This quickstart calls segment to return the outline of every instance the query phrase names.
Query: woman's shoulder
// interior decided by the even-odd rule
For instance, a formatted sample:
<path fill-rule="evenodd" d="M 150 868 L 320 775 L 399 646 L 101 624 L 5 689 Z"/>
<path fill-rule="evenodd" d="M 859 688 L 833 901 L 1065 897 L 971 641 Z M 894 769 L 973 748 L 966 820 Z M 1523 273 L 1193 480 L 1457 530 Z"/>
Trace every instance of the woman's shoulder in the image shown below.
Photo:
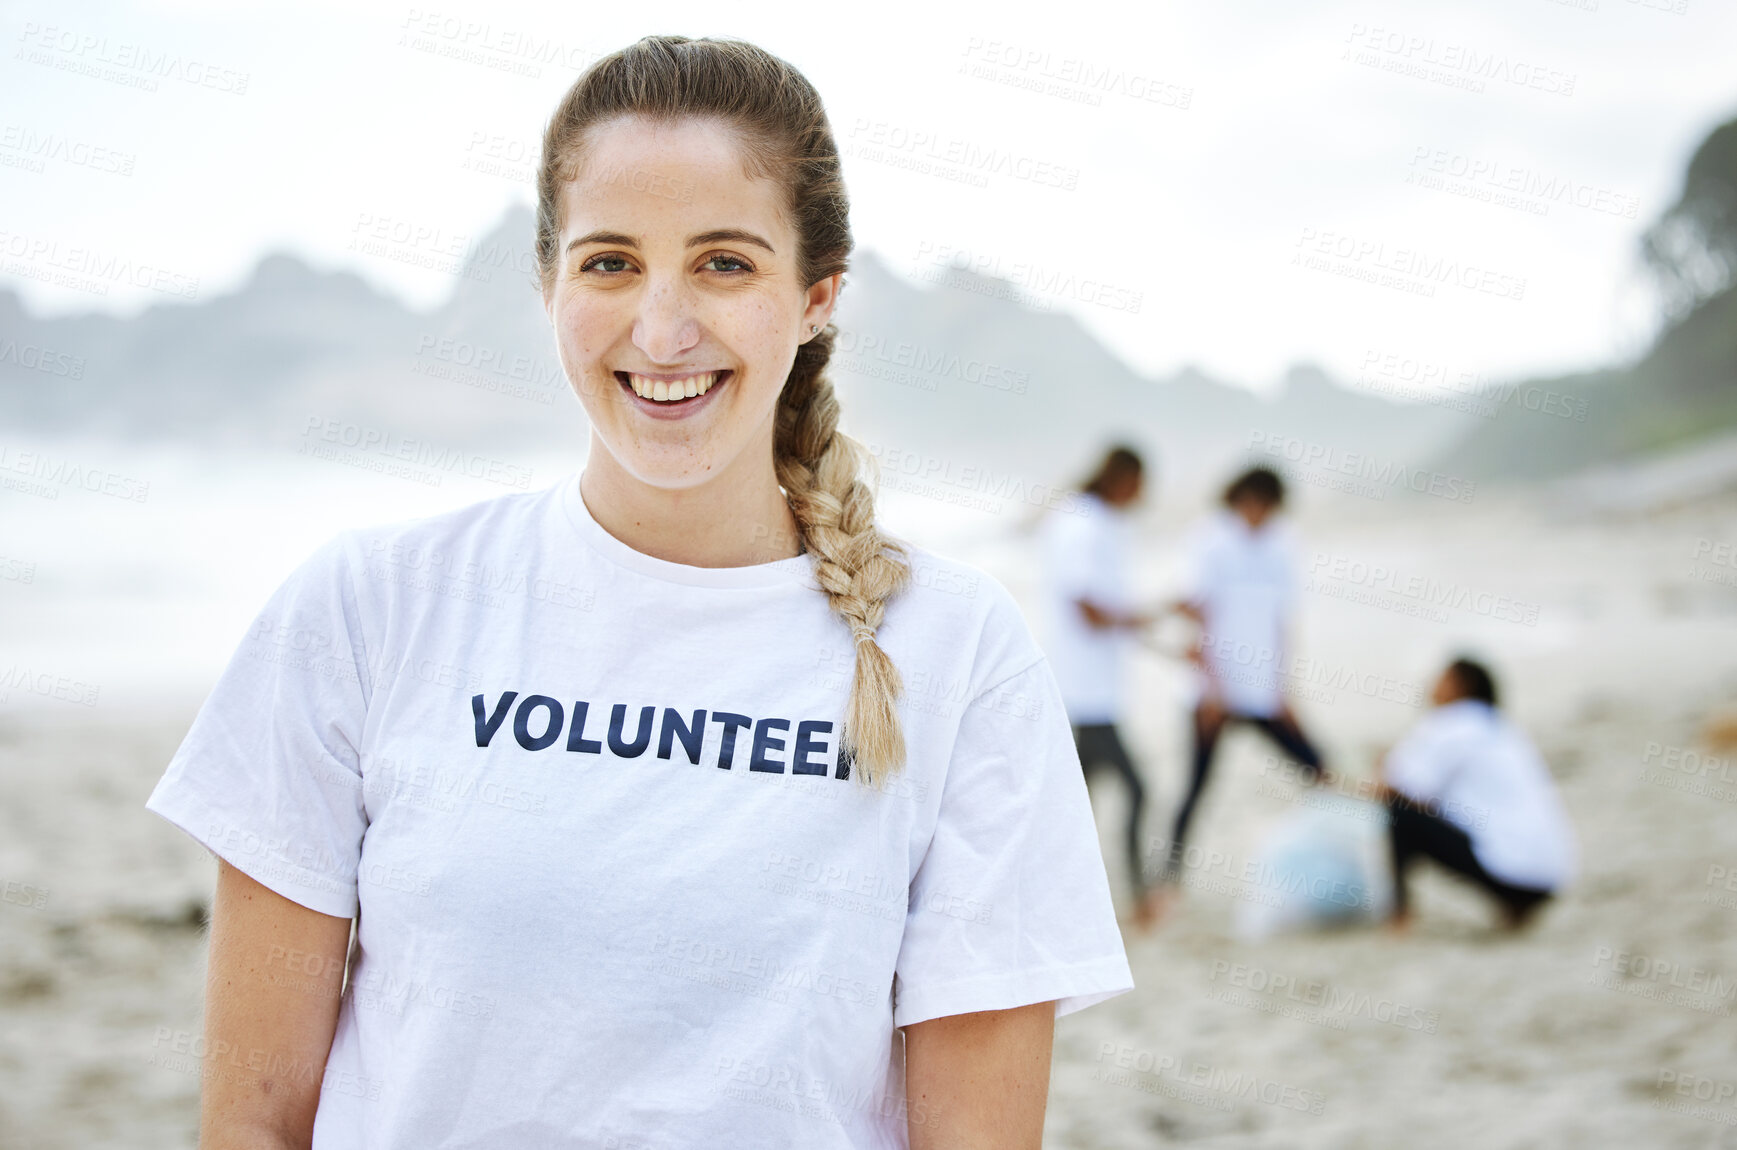
<path fill-rule="evenodd" d="M 565 481 L 536 491 L 506 493 L 428 515 L 349 527 L 334 533 L 321 550 L 340 554 L 354 563 L 381 562 L 397 564 L 431 556 L 445 560 L 467 552 L 519 552 L 538 538 L 550 515 L 558 514 Z"/>
<path fill-rule="evenodd" d="M 906 543 L 912 573 L 909 586 L 887 606 L 887 619 L 907 641 L 916 641 L 927 651 L 969 660 L 973 667 L 972 677 L 986 686 L 1039 662 L 1044 656 L 1016 599 L 1000 580 L 981 567 L 922 547 Z"/>

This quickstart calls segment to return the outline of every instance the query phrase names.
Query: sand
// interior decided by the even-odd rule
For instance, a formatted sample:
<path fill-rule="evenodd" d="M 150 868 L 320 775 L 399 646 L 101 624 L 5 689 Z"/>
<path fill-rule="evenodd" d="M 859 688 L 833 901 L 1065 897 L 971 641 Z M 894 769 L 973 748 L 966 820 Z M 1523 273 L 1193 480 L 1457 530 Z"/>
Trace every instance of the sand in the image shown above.
<path fill-rule="evenodd" d="M 1300 646 L 1327 663 L 1359 667 L 1400 683 L 1422 683 L 1447 651 L 1471 643 L 1501 667 L 1515 716 L 1534 734 L 1558 779 L 1581 845 L 1582 877 L 1521 936 L 1496 932 L 1490 911 L 1472 892 L 1434 873 L 1417 883 L 1417 927 L 1403 939 L 1369 928 L 1241 942 L 1234 920 L 1251 889 L 1230 877 L 1303 793 L 1289 773 L 1263 770 L 1265 749 L 1250 735 L 1228 737 L 1193 838 L 1222 861 L 1199 873 L 1177 913 L 1157 932 L 1127 940 L 1138 990 L 1059 1022 L 1045 1145 L 1096 1150 L 1176 1144 L 1210 1147 L 1737 1147 L 1737 1018 L 1737 890 L 1725 890 L 1718 866 L 1737 872 L 1737 765 L 1698 775 L 1667 759 L 1671 748 L 1706 753 L 1701 736 L 1737 698 L 1737 569 L 1706 562 L 1700 542 L 1737 540 L 1737 502 L 1618 522 L 1553 522 L 1527 502 L 1481 499 L 1478 508 L 1353 506 L 1302 524 L 1312 554 L 1374 556 L 1445 578 L 1465 578 L 1540 609 L 1531 624 L 1461 610 L 1442 623 L 1316 591 L 1306 593 Z M 136 714 L 14 698 L 0 712 L 0 1146 L 41 1148 L 192 1146 L 199 1080 L 174 1053 L 176 1033 L 198 1030 L 203 971 L 202 911 L 215 866 L 199 847 L 141 808 L 198 702 Z M 1355 778 L 1418 712 L 1400 702 L 1314 684 L 1296 706 L 1343 773 Z M 1141 705 L 1128 731 L 1155 794 L 1148 835 L 1159 835 L 1180 790 L 1180 677 L 1173 665 L 1149 656 L 1134 671 Z M 1109 779 L 1094 791 L 1112 884 L 1126 889 L 1118 844 L 1122 797 Z M 983 547 L 979 559 L 1027 598 L 1031 568 L 1013 541 Z M 1172 535 L 1153 536 L 1148 570 L 1154 590 L 1169 576 Z"/>

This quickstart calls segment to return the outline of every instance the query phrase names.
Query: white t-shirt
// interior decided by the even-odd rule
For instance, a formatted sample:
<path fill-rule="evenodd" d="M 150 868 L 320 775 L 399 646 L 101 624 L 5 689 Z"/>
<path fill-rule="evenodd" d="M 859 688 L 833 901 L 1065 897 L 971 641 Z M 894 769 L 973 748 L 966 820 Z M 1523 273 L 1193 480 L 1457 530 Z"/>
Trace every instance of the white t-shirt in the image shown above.
<path fill-rule="evenodd" d="M 1122 713 L 1122 661 L 1130 638 L 1125 630 L 1092 628 L 1077 605 L 1081 598 L 1113 611 L 1130 610 L 1126 579 L 1128 531 L 1124 516 L 1093 494 L 1083 494 L 1072 512 L 1050 511 L 1043 521 L 1040 539 L 1045 567 L 1047 648 L 1070 720 L 1079 724 L 1106 724 L 1120 721 Z"/>
<path fill-rule="evenodd" d="M 1553 890 L 1571 880 L 1577 863 L 1572 829 L 1545 763 L 1525 735 L 1494 708 L 1478 700 L 1459 700 L 1428 712 L 1387 756 L 1385 777 L 1392 788 L 1415 801 L 1436 804 L 1436 813 L 1468 834 L 1474 855 L 1491 875 L 1514 886 Z"/>
<path fill-rule="evenodd" d="M 853 661 L 851 637 L 815 584 L 809 555 L 744 568 L 698 568 L 647 557 L 606 533 L 585 510 L 575 476 L 547 491 L 505 496 L 417 522 L 343 532 L 300 566 L 260 613 L 146 805 L 285 898 L 332 916 L 358 916 L 358 946 L 329 1057 L 312 1140 L 316 1150 L 528 1147 L 906 1147 L 902 1040 L 894 1028 L 940 1016 L 1056 1000 L 1060 1016 L 1133 988 L 1080 769 L 1051 670 L 1000 583 L 920 549 L 916 585 L 890 603 L 878 638 L 904 676 L 908 767 L 880 794 L 841 774 L 836 742 Z M 270 976 L 302 977 L 288 957 Z"/>
<path fill-rule="evenodd" d="M 1294 546 L 1287 528 L 1269 519 L 1257 532 L 1238 514 L 1224 509 L 1196 528 L 1185 545 L 1184 598 L 1203 613 L 1202 646 L 1212 681 L 1197 674 L 1196 693 L 1203 694 L 1214 688 L 1230 712 L 1257 717 L 1272 717 L 1281 703 L 1280 670 L 1285 658 L 1286 631 L 1296 589 Z"/>

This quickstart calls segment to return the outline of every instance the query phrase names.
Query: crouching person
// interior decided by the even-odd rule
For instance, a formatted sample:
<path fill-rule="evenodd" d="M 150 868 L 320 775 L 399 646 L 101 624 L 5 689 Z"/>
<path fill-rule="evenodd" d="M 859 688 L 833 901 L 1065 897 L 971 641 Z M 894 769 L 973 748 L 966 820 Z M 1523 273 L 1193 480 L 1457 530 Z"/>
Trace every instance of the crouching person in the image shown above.
<path fill-rule="evenodd" d="M 1415 860 L 1426 857 L 1477 885 L 1496 901 L 1506 926 L 1520 928 L 1573 877 L 1576 861 L 1572 830 L 1546 765 L 1528 738 L 1497 710 L 1497 690 L 1490 672 L 1477 662 L 1461 658 L 1443 671 L 1432 691 L 1433 708 L 1385 758 L 1382 768 L 1383 793 L 1388 807 L 1394 888 L 1392 926 L 1401 931 L 1410 924 L 1407 876 Z"/>

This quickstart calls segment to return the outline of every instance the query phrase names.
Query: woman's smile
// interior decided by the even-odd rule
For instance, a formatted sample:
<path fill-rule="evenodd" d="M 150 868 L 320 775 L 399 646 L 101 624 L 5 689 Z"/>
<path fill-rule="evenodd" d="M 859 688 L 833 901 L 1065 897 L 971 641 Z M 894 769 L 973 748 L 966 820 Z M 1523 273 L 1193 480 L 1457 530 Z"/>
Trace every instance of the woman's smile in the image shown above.
<path fill-rule="evenodd" d="M 632 406 L 650 417 L 660 419 L 681 419 L 696 414 L 710 404 L 710 397 L 723 387 L 735 374 L 730 369 L 685 373 L 641 373 L 618 371 L 614 373 L 619 385 L 630 398 Z"/>

